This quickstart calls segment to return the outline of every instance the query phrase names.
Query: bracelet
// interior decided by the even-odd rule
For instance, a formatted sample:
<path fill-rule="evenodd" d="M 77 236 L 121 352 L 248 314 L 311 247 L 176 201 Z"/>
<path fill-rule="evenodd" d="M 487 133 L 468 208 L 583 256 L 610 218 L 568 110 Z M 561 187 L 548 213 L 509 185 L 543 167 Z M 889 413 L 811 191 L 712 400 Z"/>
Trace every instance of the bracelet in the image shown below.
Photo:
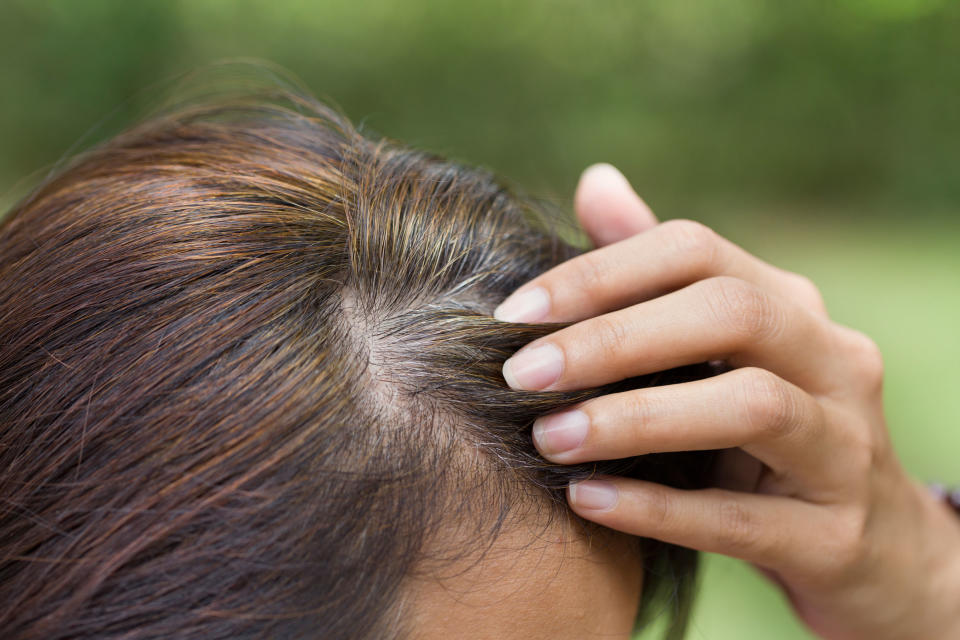
<path fill-rule="evenodd" d="M 960 517 L 960 488 L 951 488 L 939 483 L 930 483 L 928 487 L 935 497 L 936 497 L 955 512 Z"/>

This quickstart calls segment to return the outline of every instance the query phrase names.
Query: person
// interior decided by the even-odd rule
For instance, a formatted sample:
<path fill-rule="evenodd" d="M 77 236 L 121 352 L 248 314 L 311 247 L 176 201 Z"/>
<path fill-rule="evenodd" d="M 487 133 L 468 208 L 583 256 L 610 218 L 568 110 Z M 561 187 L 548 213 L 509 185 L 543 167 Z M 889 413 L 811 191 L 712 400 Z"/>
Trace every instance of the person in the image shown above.
<path fill-rule="evenodd" d="M 511 390 L 500 374 L 503 362 L 522 345 L 557 329 L 555 325 L 500 322 L 492 311 L 515 287 L 578 253 L 559 238 L 563 228 L 540 204 L 506 190 L 488 174 L 358 133 L 345 118 L 303 94 L 278 91 L 216 95 L 173 107 L 62 166 L 11 212 L 0 226 L 0 627 L 4 640 L 87 638 L 551 638 L 628 637 L 639 617 L 674 616 L 679 637 L 689 603 L 696 556 L 690 549 L 619 533 L 578 518 L 567 508 L 563 493 L 570 481 L 609 472 L 690 490 L 706 486 L 714 455 L 708 452 L 668 453 L 572 466 L 545 461 L 534 448 L 530 429 L 537 416 L 605 392 L 709 377 L 717 368 L 699 363 L 590 390 L 535 393 Z"/>
<path fill-rule="evenodd" d="M 572 390 L 701 360 L 722 359 L 732 370 L 705 380 L 605 395 L 538 419 L 532 431 L 538 450 L 550 461 L 572 463 L 667 451 L 724 449 L 714 487 L 688 492 L 650 482 L 618 477 L 597 478 L 570 484 L 567 497 L 576 514 L 617 530 L 740 558 L 752 563 L 782 589 L 799 618 L 818 636 L 830 639 L 927 639 L 960 637 L 960 520 L 943 499 L 905 474 L 890 443 L 882 404 L 883 360 L 875 343 L 863 334 L 831 322 L 817 288 L 806 278 L 768 265 L 698 223 L 683 220 L 660 223 L 619 172 L 608 165 L 596 165 L 584 173 L 575 199 L 579 218 L 599 249 L 567 261 L 524 285 L 497 308 L 496 317 L 507 321 L 575 323 L 528 345 L 505 363 L 503 374 L 513 389 Z"/>
<path fill-rule="evenodd" d="M 21 202 L 0 226 L 0 405 L 0 628 L 5 638 L 310 638 L 627 638 L 638 620 L 673 611 L 675 639 L 684 633 L 697 547 L 751 560 L 782 585 L 801 617 L 825 638 L 951 637 L 956 627 L 958 526 L 947 510 L 900 470 L 883 430 L 879 357 L 870 341 L 830 323 L 812 284 L 756 260 L 693 222 L 657 224 L 620 175 L 605 165 L 586 171 L 575 202 L 582 224 L 599 249 L 582 254 L 567 244 L 541 206 L 506 190 L 487 174 L 359 134 L 344 118 L 303 95 L 283 95 L 283 106 L 256 96 L 196 104 L 158 116 L 72 161 Z"/>

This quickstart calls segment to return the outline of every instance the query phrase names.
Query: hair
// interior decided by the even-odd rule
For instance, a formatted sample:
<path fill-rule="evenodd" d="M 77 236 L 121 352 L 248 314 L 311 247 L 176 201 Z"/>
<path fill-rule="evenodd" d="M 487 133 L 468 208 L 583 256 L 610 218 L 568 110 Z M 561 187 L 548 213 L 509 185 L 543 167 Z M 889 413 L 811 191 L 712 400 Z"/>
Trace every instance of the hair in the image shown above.
<path fill-rule="evenodd" d="M 0 625 L 7 640 L 74 638 L 218 638 L 278 637 L 375 638 L 403 637 L 403 580 L 435 560 L 462 552 L 463 541 L 442 552 L 441 527 L 454 522 L 481 546 L 529 510 L 576 522 L 561 493 L 571 480 L 615 472 L 686 488 L 705 486 L 711 452 L 651 455 L 606 463 L 562 466 L 543 461 L 531 444 L 531 424 L 537 416 L 613 390 L 684 381 L 711 374 L 706 364 L 577 392 L 517 392 L 505 386 L 500 367 L 513 351 L 560 326 L 503 323 L 491 318 L 492 308 L 523 282 L 579 252 L 559 237 L 556 221 L 539 203 L 512 193 L 487 173 L 359 133 L 343 116 L 302 94 L 209 100 L 160 114 L 70 161 L 15 207 L 0 226 Z M 659 599 L 672 603 L 680 636 L 689 603 L 696 557 L 693 551 L 644 539 L 636 551 L 645 557 L 644 613 Z"/>

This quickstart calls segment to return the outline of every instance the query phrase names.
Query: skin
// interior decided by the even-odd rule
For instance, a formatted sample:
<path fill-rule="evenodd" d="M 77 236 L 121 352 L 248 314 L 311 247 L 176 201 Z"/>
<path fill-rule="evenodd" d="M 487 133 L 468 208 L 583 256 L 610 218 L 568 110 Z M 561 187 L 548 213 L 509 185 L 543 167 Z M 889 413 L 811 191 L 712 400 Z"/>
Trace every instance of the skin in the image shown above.
<path fill-rule="evenodd" d="M 407 602 L 403 617 L 411 627 L 410 637 L 426 640 L 515 638 L 553 640 L 580 640 L 590 638 L 609 640 L 628 640 L 633 628 L 642 589 L 642 568 L 639 555 L 628 536 L 616 533 L 588 536 L 582 530 L 559 520 L 545 526 L 528 523 L 514 526 L 497 537 L 492 547 L 478 550 L 440 568 L 432 567 L 409 579 L 405 589 Z"/>
<path fill-rule="evenodd" d="M 820 638 L 888 640 L 960 637 L 960 520 L 904 471 L 891 446 L 882 405 L 883 361 L 876 344 L 863 334 L 830 321 L 818 289 L 807 279 L 763 262 L 696 222 L 679 220 L 660 224 L 618 171 L 606 164 L 585 171 L 574 199 L 578 217 L 598 248 L 557 267 L 519 288 L 495 313 L 503 321 L 576 323 L 525 347 L 504 364 L 504 377 L 514 389 L 563 390 L 591 387 L 629 377 L 707 360 L 724 360 L 733 370 L 708 380 L 604 396 L 536 422 L 533 438 L 544 457 L 562 463 L 617 458 L 653 452 L 725 448 L 716 488 L 688 492 L 619 477 L 590 480 L 568 488 L 568 502 L 578 515 L 617 530 L 740 558 L 753 564 L 784 591 L 798 617 Z"/>

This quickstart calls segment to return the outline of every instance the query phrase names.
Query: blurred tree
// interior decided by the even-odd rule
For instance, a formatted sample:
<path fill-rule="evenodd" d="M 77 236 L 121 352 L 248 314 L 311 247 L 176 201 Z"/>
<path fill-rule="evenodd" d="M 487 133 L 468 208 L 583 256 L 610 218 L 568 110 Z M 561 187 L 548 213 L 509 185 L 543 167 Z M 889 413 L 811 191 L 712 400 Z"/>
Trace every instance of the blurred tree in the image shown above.
<path fill-rule="evenodd" d="M 930 215 L 960 200 L 960 4 L 933 0 L 862 0 L 829 4 L 806 0 L 779 6 L 756 0 L 704 0 L 680 3 L 612 1 L 601 5 L 573 2 L 446 2 L 438 0 L 296 1 L 52 1 L 7 0 L 0 10 L 1 81 L 8 97 L 0 105 L 0 184 L 4 187 L 59 156 L 76 143 L 110 134 L 163 93 L 163 81 L 222 57 L 259 56 L 287 66 L 311 87 L 383 133 L 493 167 L 543 192 L 567 185 L 587 162 L 603 159 L 619 163 L 657 205 L 680 215 L 703 212 L 720 201 L 751 209 L 787 201 L 850 211 L 893 211 L 906 205 Z"/>
<path fill-rule="evenodd" d="M 776 4 L 761 0 L 608 0 L 602 3 L 573 0 L 137 0 L 0 0 L 0 210 L 64 157 L 112 134 L 160 103 L 182 75 L 224 57 L 258 57 L 281 64 L 351 117 L 380 133 L 472 163 L 486 164 L 537 193 L 569 199 L 576 176 L 587 163 L 603 160 L 618 164 L 663 217 L 697 216 L 781 266 L 810 274 L 820 283 L 835 318 L 875 336 L 887 356 L 889 417 L 894 440 L 908 468 L 922 477 L 960 483 L 956 462 L 960 431 L 946 428 L 959 416 L 960 290 L 960 221 L 960 3 L 947 0 L 802 0 Z M 711 558 L 691 637 L 712 640 L 749 638 L 808 639 L 776 592 L 739 563 Z"/>

